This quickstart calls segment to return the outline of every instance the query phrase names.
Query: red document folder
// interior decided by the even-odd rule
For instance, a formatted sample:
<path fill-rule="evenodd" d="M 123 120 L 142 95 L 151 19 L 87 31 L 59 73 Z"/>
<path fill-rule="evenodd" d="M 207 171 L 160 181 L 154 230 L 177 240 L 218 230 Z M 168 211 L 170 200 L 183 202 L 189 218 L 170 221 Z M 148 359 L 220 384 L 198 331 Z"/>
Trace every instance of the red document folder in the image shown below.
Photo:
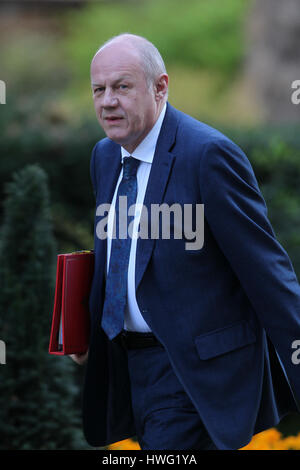
<path fill-rule="evenodd" d="M 79 251 L 73 253 L 57 255 L 57 261 L 56 284 L 49 349 L 49 354 L 63 355 L 79 353 L 83 353 L 87 352 L 89 341 L 90 318 L 89 309 L 89 297 L 93 275 L 94 267 L 94 251 Z"/>

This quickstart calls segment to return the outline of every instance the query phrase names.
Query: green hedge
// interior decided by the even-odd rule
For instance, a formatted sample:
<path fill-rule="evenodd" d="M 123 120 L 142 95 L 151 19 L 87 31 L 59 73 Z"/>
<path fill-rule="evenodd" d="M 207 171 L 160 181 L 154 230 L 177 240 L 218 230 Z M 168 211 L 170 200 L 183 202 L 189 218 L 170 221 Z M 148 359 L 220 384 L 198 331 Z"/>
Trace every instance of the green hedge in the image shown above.
<path fill-rule="evenodd" d="M 44 171 L 37 165 L 29 165 L 14 173 L 12 180 L 6 187 L 6 196 L 0 242 L 0 337 L 5 341 L 7 349 L 7 364 L 1 368 L 0 395 L 0 450 L 16 450 L 71 449 L 87 448 L 82 431 L 79 400 L 80 391 L 77 384 L 78 367 L 68 358 L 49 356 L 48 350 L 54 294 L 56 265 L 56 248 L 52 230 L 47 177 Z"/>
<path fill-rule="evenodd" d="M 240 145 L 252 163 L 258 182 L 268 208 L 268 214 L 278 239 L 287 251 L 299 277 L 300 271 L 300 168 L 300 138 L 298 126 L 286 126 L 284 127 L 262 127 L 258 129 L 236 130 L 224 130 L 227 134 Z"/>
<path fill-rule="evenodd" d="M 250 4 L 245 0 L 228 0 L 222 3 L 217 0 L 190 0 L 187 4 L 179 0 L 152 0 L 136 1 L 132 0 L 124 2 L 102 2 L 98 4 L 93 3 L 83 10 L 71 12 L 66 19 L 66 23 L 68 34 L 65 44 L 67 52 L 74 70 L 74 76 L 85 79 L 92 57 L 100 45 L 112 36 L 125 32 L 142 35 L 154 43 L 161 53 L 167 64 L 174 64 L 211 70 L 218 73 L 221 80 L 232 77 L 240 66 L 244 55 L 244 41 L 243 28 Z"/>
<path fill-rule="evenodd" d="M 47 100 L 34 102 L 31 109 L 22 109 L 13 103 L 6 107 L 5 114 L 0 115 L 0 127 L 2 131 L 0 142 L 0 189 L 1 201 L 4 200 L 4 188 L 5 182 L 10 181 L 13 172 L 27 164 L 39 164 L 47 173 L 51 197 L 55 227 L 55 234 L 58 241 L 58 251 L 81 248 L 83 243 L 87 248 L 91 246 L 91 226 L 94 208 L 94 198 L 90 182 L 89 164 L 91 152 L 94 145 L 104 135 L 95 119 L 74 124 L 59 116 L 54 116 L 48 112 Z M 2 212 L 2 201 L 0 208 L 0 222 Z"/>

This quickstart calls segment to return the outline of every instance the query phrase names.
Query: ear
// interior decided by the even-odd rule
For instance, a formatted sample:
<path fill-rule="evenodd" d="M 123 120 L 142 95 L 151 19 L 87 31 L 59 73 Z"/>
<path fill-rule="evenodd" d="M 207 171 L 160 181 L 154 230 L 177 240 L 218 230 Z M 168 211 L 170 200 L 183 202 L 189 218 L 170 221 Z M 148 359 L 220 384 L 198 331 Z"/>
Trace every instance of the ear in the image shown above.
<path fill-rule="evenodd" d="M 169 79 L 168 75 L 164 73 L 165 74 L 161 74 L 156 81 L 155 86 L 155 97 L 157 101 L 161 101 L 166 95 L 168 91 L 168 85 Z"/>

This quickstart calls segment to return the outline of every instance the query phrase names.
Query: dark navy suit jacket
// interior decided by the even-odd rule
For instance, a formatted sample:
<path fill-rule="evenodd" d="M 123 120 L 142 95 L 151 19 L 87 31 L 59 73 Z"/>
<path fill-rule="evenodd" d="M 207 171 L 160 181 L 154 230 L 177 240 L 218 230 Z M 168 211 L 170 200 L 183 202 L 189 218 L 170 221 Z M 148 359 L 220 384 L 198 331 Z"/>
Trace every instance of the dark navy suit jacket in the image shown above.
<path fill-rule="evenodd" d="M 267 216 L 267 210 L 249 161 L 239 147 L 218 131 L 176 110 L 169 103 L 157 144 L 144 202 L 150 212 L 150 204 L 204 204 L 205 223 L 203 248 L 196 250 L 185 250 L 186 239 L 138 239 L 136 260 L 136 294 L 139 307 L 146 321 L 165 348 L 174 371 L 198 412 L 212 439 L 219 449 L 237 449 L 247 444 L 253 434 L 275 425 L 288 412 L 297 410 L 296 401 L 300 394 L 300 367 L 291 361 L 293 340 L 300 339 L 300 288 L 288 255 L 276 239 Z M 100 326 L 105 286 L 106 240 L 100 240 L 95 234 L 95 270 L 90 299 L 90 307 L 92 324 L 89 355 L 86 371 L 83 406 L 84 431 L 87 441 L 93 446 L 102 446 L 135 435 L 131 405 L 126 353 L 122 347 L 108 341 Z M 121 167 L 120 146 L 106 138 L 95 144 L 91 161 L 91 175 L 97 205 L 111 202 Z M 95 215 L 95 229 L 102 217 Z M 281 368 L 277 353 L 286 371 Z"/>

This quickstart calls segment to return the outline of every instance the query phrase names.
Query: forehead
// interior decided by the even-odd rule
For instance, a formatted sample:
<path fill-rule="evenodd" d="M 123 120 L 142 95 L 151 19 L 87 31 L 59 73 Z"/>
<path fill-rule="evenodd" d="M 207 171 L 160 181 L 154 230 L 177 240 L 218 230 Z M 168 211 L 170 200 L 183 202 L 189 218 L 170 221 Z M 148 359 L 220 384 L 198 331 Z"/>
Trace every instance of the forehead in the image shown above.
<path fill-rule="evenodd" d="M 119 44 L 106 45 L 103 50 L 99 51 L 94 57 L 91 64 L 91 77 L 93 82 L 96 79 L 117 79 L 121 76 L 135 77 L 144 75 L 144 73 L 138 52 L 131 47 L 125 47 Z"/>

